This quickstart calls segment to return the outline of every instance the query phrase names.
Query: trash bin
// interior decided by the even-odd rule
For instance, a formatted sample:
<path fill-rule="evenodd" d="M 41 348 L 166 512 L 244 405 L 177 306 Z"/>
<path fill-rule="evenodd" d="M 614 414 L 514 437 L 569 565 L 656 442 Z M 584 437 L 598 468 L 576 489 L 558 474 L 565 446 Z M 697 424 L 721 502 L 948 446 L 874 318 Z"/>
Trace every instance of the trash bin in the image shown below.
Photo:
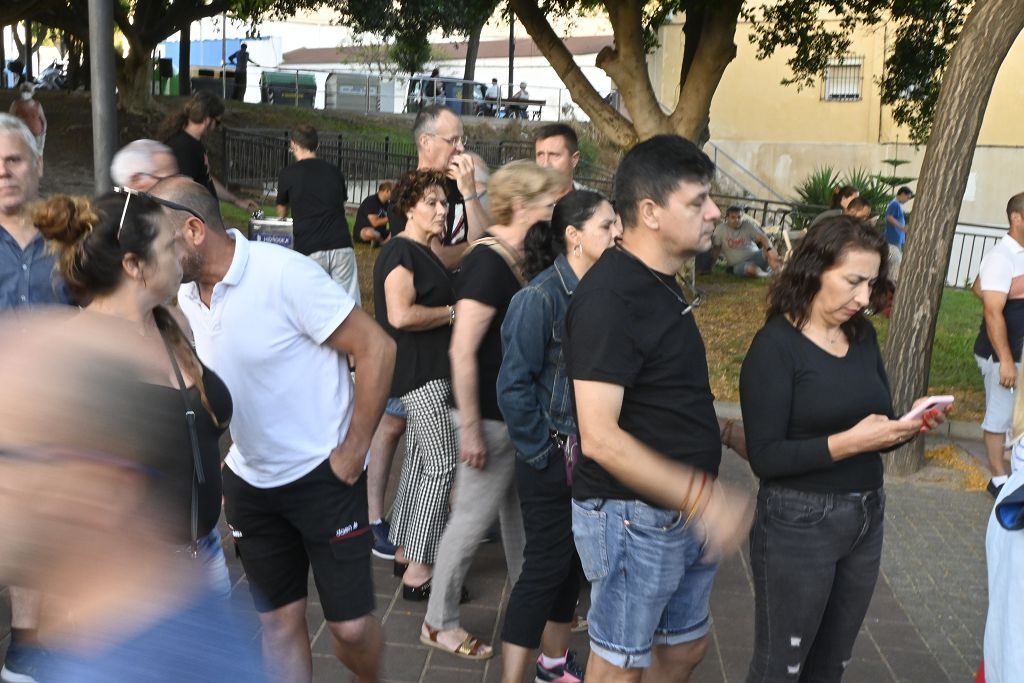
<path fill-rule="evenodd" d="M 316 80 L 314 74 L 306 72 L 279 72 L 263 71 L 260 80 L 261 101 L 265 103 L 313 109 L 317 89 Z"/>
<path fill-rule="evenodd" d="M 249 222 L 249 233 L 252 240 L 270 243 L 292 249 L 294 244 L 293 229 L 293 222 L 291 218 L 252 218 Z"/>
<path fill-rule="evenodd" d="M 206 90 L 221 98 L 225 85 L 222 81 L 222 73 L 226 83 L 227 91 L 229 95 L 233 86 L 234 74 L 234 68 L 230 67 L 223 69 L 219 67 L 192 67 L 190 71 L 192 92 Z"/>

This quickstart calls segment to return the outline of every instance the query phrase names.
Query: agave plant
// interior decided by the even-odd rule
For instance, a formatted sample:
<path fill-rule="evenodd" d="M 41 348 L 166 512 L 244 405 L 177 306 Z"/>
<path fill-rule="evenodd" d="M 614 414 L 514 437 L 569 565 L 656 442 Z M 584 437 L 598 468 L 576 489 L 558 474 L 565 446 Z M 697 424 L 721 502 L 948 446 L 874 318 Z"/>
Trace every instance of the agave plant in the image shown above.
<path fill-rule="evenodd" d="M 890 190 L 886 183 L 877 174 L 869 173 L 866 169 L 856 168 L 847 172 L 842 182 L 857 188 L 861 197 L 870 203 L 873 215 L 879 215 L 883 214 L 890 199 Z"/>
<path fill-rule="evenodd" d="M 816 167 L 796 188 L 798 206 L 792 215 L 793 224 L 796 229 L 802 229 L 819 213 L 829 207 L 833 191 L 839 181 L 839 175 L 831 166 Z"/>

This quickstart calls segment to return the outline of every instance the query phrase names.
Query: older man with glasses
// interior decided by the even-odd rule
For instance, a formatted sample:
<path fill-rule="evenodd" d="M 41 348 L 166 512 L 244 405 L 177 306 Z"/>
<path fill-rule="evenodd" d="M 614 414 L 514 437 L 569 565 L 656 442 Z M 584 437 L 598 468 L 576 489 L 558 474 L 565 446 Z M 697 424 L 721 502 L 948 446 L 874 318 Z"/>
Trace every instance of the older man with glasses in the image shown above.
<path fill-rule="evenodd" d="M 141 191 L 148 191 L 161 180 L 178 175 L 179 171 L 177 161 L 171 148 L 157 141 L 148 139 L 140 139 L 130 143 L 116 153 L 111 164 L 111 176 L 115 184 Z"/>
<path fill-rule="evenodd" d="M 436 169 L 446 172 L 445 190 L 448 207 L 445 232 L 441 239 L 431 241 L 431 248 L 448 268 L 454 271 L 471 242 L 481 237 L 492 221 L 482 201 L 487 190 L 477 191 L 475 156 L 466 152 L 464 130 L 460 117 L 441 104 L 435 104 L 423 108 L 416 117 L 412 130 L 417 149 L 417 169 Z M 406 426 L 406 414 L 397 396 L 388 400 L 384 416 L 373 438 L 369 474 L 369 504 L 375 539 L 374 554 L 384 559 L 392 559 L 397 548 L 388 541 L 389 528 L 383 516 L 385 490 L 395 450 Z M 388 219 L 393 237 L 405 229 L 406 216 L 389 209 Z"/>

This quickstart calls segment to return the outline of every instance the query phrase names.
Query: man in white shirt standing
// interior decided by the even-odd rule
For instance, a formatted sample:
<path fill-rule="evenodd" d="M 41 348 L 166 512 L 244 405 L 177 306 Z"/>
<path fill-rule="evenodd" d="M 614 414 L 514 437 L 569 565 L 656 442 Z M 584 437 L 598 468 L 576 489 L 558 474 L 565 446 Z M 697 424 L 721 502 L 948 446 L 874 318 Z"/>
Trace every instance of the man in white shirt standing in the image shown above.
<path fill-rule="evenodd" d="M 305 621 L 308 574 L 310 564 L 337 656 L 363 682 L 377 682 L 383 633 L 375 617 L 370 558 L 372 539 L 367 512 L 365 462 L 370 440 L 382 413 L 393 371 L 395 346 L 391 339 L 314 261 L 281 247 L 246 240 L 238 231 L 224 229 L 215 198 L 189 179 L 176 178 L 160 182 L 153 194 L 181 205 L 178 241 L 184 276 L 178 302 L 192 326 L 199 357 L 223 378 L 233 397 L 232 444 L 223 468 L 225 511 L 260 616 L 265 664 L 277 681 L 310 681 L 312 668 L 309 635 Z M 346 354 L 357 364 L 355 390 L 350 376 Z"/>
<path fill-rule="evenodd" d="M 1006 436 L 1012 425 L 1014 397 L 1013 392 L 1021 365 L 1022 346 L 1024 342 L 1024 192 L 1010 198 L 1007 207 L 1009 232 L 983 257 L 975 288 L 983 303 L 983 319 L 973 348 L 975 359 L 983 377 L 986 399 L 985 414 L 981 425 L 991 476 L 987 489 L 994 498 L 1008 477 L 1004 456 Z"/>

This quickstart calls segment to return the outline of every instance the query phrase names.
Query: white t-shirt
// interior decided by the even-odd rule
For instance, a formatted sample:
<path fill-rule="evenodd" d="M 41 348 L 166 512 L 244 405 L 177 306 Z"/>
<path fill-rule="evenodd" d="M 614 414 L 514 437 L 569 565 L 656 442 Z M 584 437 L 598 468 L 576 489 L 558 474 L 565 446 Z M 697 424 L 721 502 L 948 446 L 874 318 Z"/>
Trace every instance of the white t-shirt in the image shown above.
<path fill-rule="evenodd" d="M 1024 621 L 1024 575 L 1020 568 L 1024 565 L 1024 530 L 1008 531 L 999 524 L 994 507 L 988 523 L 986 539 L 986 553 L 989 595 L 987 616 L 984 637 L 984 657 L 986 681 L 993 683 L 1010 683 L 1021 680 L 1021 676 L 1024 671 L 1024 652 L 1020 639 Z M 1024 484 L 1024 471 L 1017 470 L 1005 483 L 997 499 L 997 504 Z"/>
<path fill-rule="evenodd" d="M 345 356 L 323 344 L 353 310 L 354 301 L 316 262 L 291 250 L 261 242 L 250 242 L 236 230 L 228 230 L 235 243 L 235 252 L 227 274 L 214 288 L 209 309 L 201 301 L 196 283 L 182 284 L 178 302 L 192 326 L 199 357 L 223 379 L 231 393 L 235 409 L 230 429 L 233 442 L 225 463 L 238 476 L 256 488 L 272 488 L 295 481 L 319 466 L 346 436 L 353 412 L 353 387 Z"/>

